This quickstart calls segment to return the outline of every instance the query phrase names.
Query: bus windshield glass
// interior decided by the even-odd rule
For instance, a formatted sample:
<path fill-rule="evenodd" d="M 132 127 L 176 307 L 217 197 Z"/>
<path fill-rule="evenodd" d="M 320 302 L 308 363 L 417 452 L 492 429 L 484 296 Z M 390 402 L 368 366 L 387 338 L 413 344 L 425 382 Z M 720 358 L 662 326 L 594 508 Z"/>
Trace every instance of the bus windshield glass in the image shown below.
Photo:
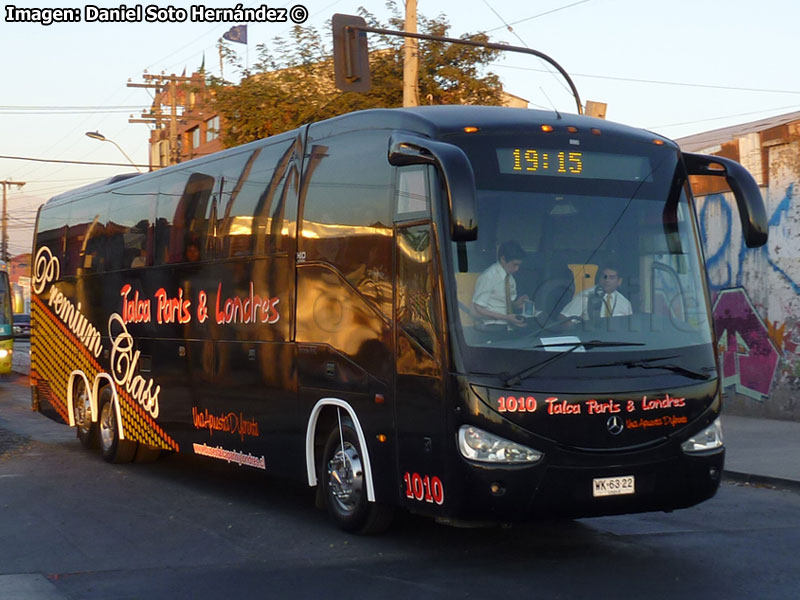
<path fill-rule="evenodd" d="M 618 135 L 535 133 L 457 135 L 447 139 L 467 152 L 476 175 L 479 232 L 477 241 L 451 243 L 451 261 L 458 305 L 451 309 L 469 371 L 517 373 L 548 353 L 569 350 L 569 355 L 547 366 L 547 377 L 602 378 L 601 369 L 578 369 L 593 363 L 623 365 L 638 357 L 665 357 L 666 363 L 694 360 L 702 378 L 715 369 L 704 274 L 685 172 L 674 146 Z"/>

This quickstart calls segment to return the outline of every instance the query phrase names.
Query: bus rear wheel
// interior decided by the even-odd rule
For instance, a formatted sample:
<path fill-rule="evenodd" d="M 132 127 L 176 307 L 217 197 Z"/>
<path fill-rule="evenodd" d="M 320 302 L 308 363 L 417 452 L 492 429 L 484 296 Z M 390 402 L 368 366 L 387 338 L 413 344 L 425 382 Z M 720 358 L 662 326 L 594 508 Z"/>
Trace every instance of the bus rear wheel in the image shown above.
<path fill-rule="evenodd" d="M 113 399 L 113 394 L 109 386 L 105 386 L 100 393 L 99 404 L 99 436 L 101 453 L 105 461 L 112 463 L 126 463 L 133 460 L 136 454 L 138 443 L 127 439 L 120 439 L 117 423 L 117 417 Z"/>
<path fill-rule="evenodd" d="M 82 377 L 77 377 L 73 385 L 73 414 L 76 426 L 77 436 L 84 448 L 91 449 L 95 449 L 99 447 L 98 423 L 92 421 L 92 417 L 90 397 L 85 381 Z"/>
<path fill-rule="evenodd" d="M 321 469 L 323 493 L 328 512 L 339 527 L 345 531 L 364 534 L 379 533 L 386 530 L 391 523 L 393 512 L 391 507 L 368 501 L 366 492 L 361 450 L 357 434 L 349 423 L 343 423 L 340 432 L 339 427 L 332 429 L 324 449 Z"/>

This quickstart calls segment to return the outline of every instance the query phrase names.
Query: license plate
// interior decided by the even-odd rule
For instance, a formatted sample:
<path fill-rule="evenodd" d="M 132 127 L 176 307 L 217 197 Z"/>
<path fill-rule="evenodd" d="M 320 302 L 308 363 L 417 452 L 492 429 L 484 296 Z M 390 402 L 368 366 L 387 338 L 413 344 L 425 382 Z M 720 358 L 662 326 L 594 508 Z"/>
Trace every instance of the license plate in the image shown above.
<path fill-rule="evenodd" d="M 635 480 L 634 476 L 618 476 L 620 477 L 597 478 L 593 479 L 593 497 L 599 497 L 635 494 Z"/>

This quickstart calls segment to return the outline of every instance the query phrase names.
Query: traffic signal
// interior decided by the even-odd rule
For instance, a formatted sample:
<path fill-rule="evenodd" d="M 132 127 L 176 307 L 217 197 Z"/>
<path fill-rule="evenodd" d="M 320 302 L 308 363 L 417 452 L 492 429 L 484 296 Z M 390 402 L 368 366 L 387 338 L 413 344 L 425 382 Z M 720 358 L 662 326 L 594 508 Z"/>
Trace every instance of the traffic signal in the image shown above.
<path fill-rule="evenodd" d="M 360 17 L 351 15 L 335 14 L 332 20 L 334 55 L 335 86 L 342 91 L 367 92 L 371 88 L 367 36 L 367 32 L 357 28 L 367 26 L 365 20 Z"/>

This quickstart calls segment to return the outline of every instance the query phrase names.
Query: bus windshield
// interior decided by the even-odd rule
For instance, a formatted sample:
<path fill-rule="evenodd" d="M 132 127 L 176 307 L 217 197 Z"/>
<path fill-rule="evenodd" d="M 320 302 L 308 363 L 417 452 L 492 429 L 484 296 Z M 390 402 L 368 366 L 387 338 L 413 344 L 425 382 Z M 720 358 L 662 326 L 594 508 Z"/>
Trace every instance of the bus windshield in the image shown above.
<path fill-rule="evenodd" d="M 644 375 L 641 369 L 626 369 L 636 357 L 644 356 L 654 360 L 638 365 L 646 367 L 683 360 L 695 363 L 697 378 L 709 378 L 715 366 L 703 268 L 685 173 L 675 147 L 622 137 L 545 134 L 461 135 L 448 140 L 465 150 L 476 173 L 479 233 L 476 241 L 450 244 L 458 304 L 451 312 L 470 372 L 514 373 L 536 363 L 556 351 L 570 355 L 544 366 L 548 378 L 602 378 L 602 370 L 579 367 L 621 365 L 636 378 Z M 685 364 L 674 371 L 690 373 Z"/>

